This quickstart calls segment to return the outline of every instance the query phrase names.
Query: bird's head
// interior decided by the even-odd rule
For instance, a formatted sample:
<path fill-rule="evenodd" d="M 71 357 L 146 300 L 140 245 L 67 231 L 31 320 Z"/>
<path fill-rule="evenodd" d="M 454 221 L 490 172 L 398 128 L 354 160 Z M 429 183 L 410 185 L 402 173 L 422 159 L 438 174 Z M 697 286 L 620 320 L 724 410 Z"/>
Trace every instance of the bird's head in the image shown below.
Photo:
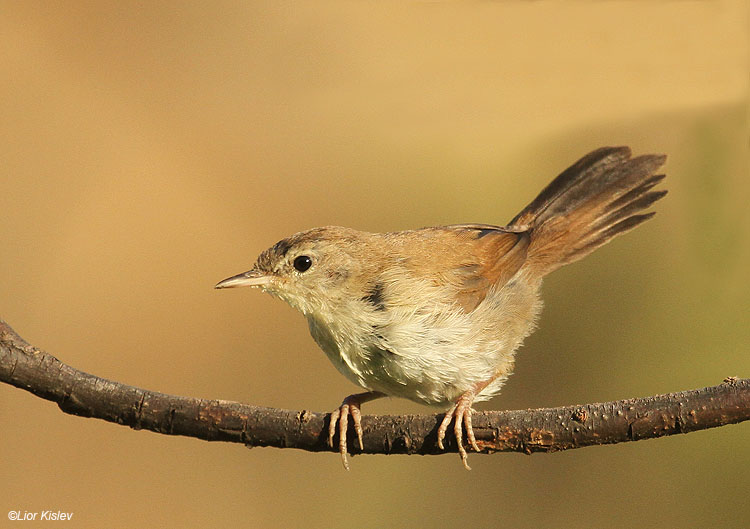
<path fill-rule="evenodd" d="M 306 315 L 317 312 L 338 302 L 343 298 L 354 295 L 351 290 L 356 289 L 358 280 L 367 264 L 362 262 L 361 255 L 363 246 L 367 246 L 366 234 L 342 227 L 323 227 L 301 232 L 280 241 L 260 254 L 252 268 L 248 271 L 228 278 L 218 283 L 214 288 L 258 287 L 269 293 L 282 299 Z"/>

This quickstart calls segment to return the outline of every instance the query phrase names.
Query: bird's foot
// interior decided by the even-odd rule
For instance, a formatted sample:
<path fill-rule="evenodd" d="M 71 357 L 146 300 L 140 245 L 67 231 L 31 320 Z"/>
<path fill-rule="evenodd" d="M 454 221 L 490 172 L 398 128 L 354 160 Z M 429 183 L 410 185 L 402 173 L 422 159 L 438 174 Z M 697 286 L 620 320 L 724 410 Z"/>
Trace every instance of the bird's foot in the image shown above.
<path fill-rule="evenodd" d="M 467 470 L 471 470 L 467 462 L 467 452 L 463 444 L 463 429 L 466 428 L 466 435 L 468 443 L 475 451 L 480 452 L 473 430 L 471 417 L 472 411 L 471 405 L 476 395 L 476 391 L 470 390 L 463 394 L 451 408 L 446 413 L 438 429 L 437 436 L 437 443 L 440 449 L 444 449 L 443 441 L 451 420 L 455 418 L 454 427 L 454 432 L 456 439 L 458 451 L 463 465 Z"/>
<path fill-rule="evenodd" d="M 357 436 L 360 450 L 363 450 L 363 432 L 361 424 L 361 412 L 360 407 L 362 403 L 379 398 L 385 395 L 379 392 L 367 392 L 348 396 L 344 399 L 340 407 L 332 412 L 330 416 L 328 435 L 328 443 L 330 447 L 334 448 L 334 438 L 337 430 L 336 426 L 338 422 L 339 443 L 338 446 L 342 459 L 343 464 L 346 470 L 350 469 L 347 458 L 347 440 L 348 422 L 349 416 L 351 416 Z"/>

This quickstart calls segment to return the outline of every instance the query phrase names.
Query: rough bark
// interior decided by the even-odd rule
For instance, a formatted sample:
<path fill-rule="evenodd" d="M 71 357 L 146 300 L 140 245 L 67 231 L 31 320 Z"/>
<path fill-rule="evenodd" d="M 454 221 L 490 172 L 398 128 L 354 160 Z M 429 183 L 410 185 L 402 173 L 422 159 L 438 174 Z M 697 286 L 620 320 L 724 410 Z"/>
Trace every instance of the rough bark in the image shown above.
<path fill-rule="evenodd" d="M 63 412 L 84 417 L 93 417 L 138 429 L 145 429 L 164 434 L 188 436 L 211 441 L 239 442 L 249 446 L 269 446 L 317 451 L 337 451 L 328 447 L 326 435 L 329 414 L 275 409 L 219 400 L 209 400 L 163 394 L 104 379 L 75 369 L 24 341 L 4 322 L 0 319 L 0 380 L 58 404 Z M 473 427 L 482 452 L 551 452 L 594 445 L 619 443 L 689 432 L 750 420 L 750 380 L 730 377 L 717 386 L 656 396 L 602 403 L 529 410 L 476 412 L 473 416 Z M 386 454 L 432 454 L 445 453 L 436 446 L 436 431 L 443 414 L 431 415 L 383 416 L 362 416 L 364 450 L 360 452 L 353 438 L 348 443 L 355 453 Z M 446 452 L 456 451 L 455 441 L 447 440 Z"/>

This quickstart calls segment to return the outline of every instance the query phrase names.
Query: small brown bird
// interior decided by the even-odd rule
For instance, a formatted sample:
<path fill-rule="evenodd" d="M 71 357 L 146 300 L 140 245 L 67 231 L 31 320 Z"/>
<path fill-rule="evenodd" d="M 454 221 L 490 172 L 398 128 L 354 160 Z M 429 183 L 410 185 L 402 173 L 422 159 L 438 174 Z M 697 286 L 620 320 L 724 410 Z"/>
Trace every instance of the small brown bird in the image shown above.
<path fill-rule="evenodd" d="M 362 450 L 361 403 L 385 396 L 395 396 L 448 409 L 436 435 L 440 449 L 451 421 L 462 463 L 469 469 L 462 437 L 464 427 L 469 446 L 479 451 L 471 424 L 472 402 L 486 400 L 497 394 L 513 368 L 515 351 L 533 328 L 543 305 L 538 293 L 544 276 L 562 266 L 577 260 L 655 215 L 641 212 L 667 193 L 650 190 L 665 177 L 654 172 L 666 161 L 664 155 L 646 155 L 632 158 L 628 147 L 604 147 L 590 153 L 559 175 L 505 227 L 485 224 L 463 224 L 387 233 L 369 233 L 341 227 L 323 227 L 301 232 L 282 240 L 260 254 L 252 270 L 221 281 L 215 288 L 257 286 L 289 303 L 307 318 L 311 335 L 339 371 L 367 392 L 348 396 L 331 416 L 328 435 L 331 447 L 338 427 L 340 453 L 347 469 L 347 428 L 350 414 Z"/>

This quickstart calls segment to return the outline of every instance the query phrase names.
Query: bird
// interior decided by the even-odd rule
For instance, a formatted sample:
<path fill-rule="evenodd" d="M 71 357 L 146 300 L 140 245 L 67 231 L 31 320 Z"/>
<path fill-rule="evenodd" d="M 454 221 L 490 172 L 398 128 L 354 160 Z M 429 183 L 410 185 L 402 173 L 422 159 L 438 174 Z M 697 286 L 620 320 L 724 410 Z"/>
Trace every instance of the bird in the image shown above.
<path fill-rule="evenodd" d="M 629 147 L 601 147 L 582 157 L 553 180 L 505 226 L 489 224 L 457 224 L 375 234 L 335 225 L 308 229 L 281 240 L 261 253 L 250 270 L 219 282 L 214 288 L 255 287 L 283 300 L 305 316 L 312 337 L 340 373 L 366 391 L 350 395 L 332 412 L 328 426 L 328 444 L 334 449 L 334 438 L 338 433 L 338 450 L 347 471 L 347 432 L 350 418 L 362 451 L 361 404 L 384 396 L 399 397 L 446 410 L 437 431 L 437 445 L 441 450 L 451 422 L 462 464 L 469 469 L 462 431 L 471 450 L 480 451 L 472 426 L 472 404 L 495 397 L 513 370 L 516 350 L 535 328 L 542 306 L 540 291 L 543 277 L 564 265 L 579 260 L 617 236 L 629 231 L 656 214 L 644 211 L 668 192 L 652 189 L 666 176 L 657 170 L 665 163 L 666 155 L 650 154 L 633 157 Z"/>

